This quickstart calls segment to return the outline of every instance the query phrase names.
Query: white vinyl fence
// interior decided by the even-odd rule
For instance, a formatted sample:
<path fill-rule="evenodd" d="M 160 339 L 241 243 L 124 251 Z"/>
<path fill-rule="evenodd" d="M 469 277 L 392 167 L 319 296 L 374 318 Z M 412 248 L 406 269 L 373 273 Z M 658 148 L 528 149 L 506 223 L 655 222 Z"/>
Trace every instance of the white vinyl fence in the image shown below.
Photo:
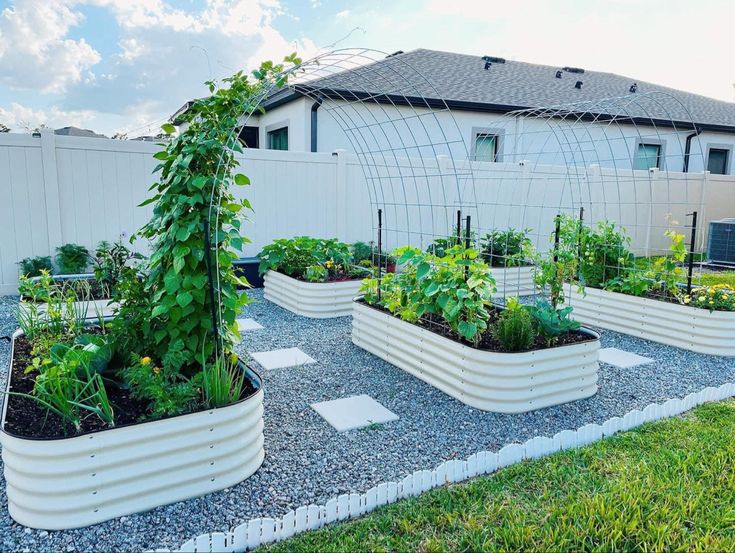
<path fill-rule="evenodd" d="M 0 135 L 0 294 L 16 293 L 19 260 L 30 256 L 54 255 L 56 247 L 71 241 L 93 249 L 99 241 L 128 237 L 148 220 L 152 208 L 136 206 L 149 196 L 148 188 L 154 181 L 156 143 L 59 136 L 44 131 L 40 137 L 7 133 Z M 375 216 L 370 198 L 384 205 L 388 229 L 388 248 L 407 242 L 425 246 L 428 235 L 448 232 L 458 194 L 469 194 L 468 180 L 450 186 L 430 174 L 446 175 L 450 160 L 397 160 L 396 166 L 363 169 L 354 154 L 284 152 L 258 149 L 246 151 L 241 157 L 242 171 L 250 177 L 253 186 L 238 188 L 237 193 L 247 196 L 255 210 L 242 232 L 252 240 L 243 255 L 254 255 L 272 239 L 305 234 L 338 238 L 349 242 L 374 240 Z M 735 215 L 735 177 L 692 173 L 622 172 L 594 167 L 582 168 L 582 179 L 593 192 L 579 199 L 592 202 L 594 219 L 604 215 L 630 227 L 636 249 L 643 249 L 658 238 L 645 229 L 659 226 L 668 208 L 681 218 L 690 210 L 699 210 L 706 221 Z M 529 167 L 508 163 L 456 162 L 463 175 L 473 172 L 474 194 L 483 228 L 534 228 L 539 241 L 548 235 L 556 211 L 570 202 L 564 167 Z M 137 242 L 135 248 L 145 252 L 147 245 Z"/>

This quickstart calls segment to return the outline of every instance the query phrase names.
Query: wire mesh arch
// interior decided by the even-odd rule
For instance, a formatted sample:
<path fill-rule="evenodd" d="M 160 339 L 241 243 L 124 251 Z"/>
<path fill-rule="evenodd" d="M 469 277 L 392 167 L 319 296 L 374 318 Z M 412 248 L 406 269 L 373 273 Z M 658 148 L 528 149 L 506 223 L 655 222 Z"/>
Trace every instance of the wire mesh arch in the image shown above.
<path fill-rule="evenodd" d="M 456 235 L 457 213 L 472 217 L 472 244 L 487 251 L 489 261 L 498 261 L 499 272 L 510 265 L 505 259 L 513 245 L 506 243 L 497 257 L 491 250 L 498 245 L 487 237 L 496 233 L 508 240 L 515 239 L 507 231 L 520 232 L 536 251 L 548 251 L 557 215 L 577 217 L 584 213 L 582 224 L 591 228 L 602 221 L 613 221 L 630 235 L 630 250 L 637 256 L 647 258 L 668 253 L 664 230 L 689 231 L 687 214 L 698 210 L 700 224 L 704 219 L 704 157 L 698 131 L 686 106 L 672 94 L 657 92 L 555 106 L 531 108 L 507 113 L 480 125 L 461 122 L 433 83 L 403 56 L 367 49 L 344 49 L 322 54 L 287 71 L 288 87 L 279 91 L 273 82 L 241 108 L 240 124 L 231 131 L 233 140 L 262 104 L 294 92 L 319 104 L 319 110 L 334 121 L 357 160 L 368 192 L 373 237 L 378 233 L 377 211 L 383 212 L 383 244 L 387 249 L 406 244 L 427 248 L 437 239 Z M 479 156 L 474 142 L 477 136 L 493 137 L 494 147 L 490 160 Z M 506 276 L 501 296 L 521 294 L 520 279 Z M 528 263 L 514 252 L 513 265 Z M 701 250 L 703 232 L 696 247 Z"/>

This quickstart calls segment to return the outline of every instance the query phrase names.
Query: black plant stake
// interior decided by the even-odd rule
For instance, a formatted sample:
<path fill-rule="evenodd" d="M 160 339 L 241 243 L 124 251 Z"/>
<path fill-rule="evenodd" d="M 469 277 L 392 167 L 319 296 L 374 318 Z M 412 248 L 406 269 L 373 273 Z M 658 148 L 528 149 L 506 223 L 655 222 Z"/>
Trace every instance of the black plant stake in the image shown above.
<path fill-rule="evenodd" d="M 687 294 L 690 295 L 692 290 L 692 279 L 694 260 L 694 252 L 696 235 L 697 219 L 698 215 L 697 210 L 687 215 L 692 217 L 691 234 L 689 249 L 688 264 L 687 289 Z"/>
<path fill-rule="evenodd" d="M 215 358 L 218 357 L 219 342 L 218 319 L 215 304 L 214 284 L 211 263 L 211 254 L 212 250 L 211 246 L 209 220 L 205 219 L 203 223 L 204 231 L 205 261 L 206 263 L 209 285 L 210 307 L 212 319 L 212 328 L 215 342 L 214 343 L 214 348 Z"/>
<path fill-rule="evenodd" d="M 377 242 L 378 254 L 378 273 L 377 277 L 378 281 L 378 291 L 377 289 L 378 303 L 381 299 L 381 290 L 382 270 L 381 272 L 382 264 L 382 209 L 378 209 L 378 238 Z"/>

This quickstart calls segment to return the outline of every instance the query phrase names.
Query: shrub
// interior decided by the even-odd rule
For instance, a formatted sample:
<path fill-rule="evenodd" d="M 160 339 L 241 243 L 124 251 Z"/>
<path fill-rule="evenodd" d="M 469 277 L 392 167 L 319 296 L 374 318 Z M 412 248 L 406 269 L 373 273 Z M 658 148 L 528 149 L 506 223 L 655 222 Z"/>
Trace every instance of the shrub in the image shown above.
<path fill-rule="evenodd" d="M 481 239 L 482 257 L 493 267 L 511 267 L 526 264 L 531 253 L 532 243 L 528 236 L 530 229 L 518 231 L 511 229 L 506 230 L 494 230 L 486 235 Z"/>
<path fill-rule="evenodd" d="M 59 274 L 79 274 L 85 272 L 89 264 L 90 253 L 86 247 L 77 244 L 69 243 L 61 246 L 56 249 L 57 253 L 55 259 Z"/>
<path fill-rule="evenodd" d="M 53 273 L 53 265 L 50 256 L 37 256 L 23 259 L 18 263 L 21 276 L 32 277 L 41 276 L 42 271 L 46 271 L 50 274 Z"/>
<path fill-rule="evenodd" d="M 492 335 L 500 342 L 504 349 L 511 352 L 527 350 L 533 343 L 536 334 L 533 317 L 526 308 L 522 305 L 517 297 L 513 297 L 508 299 L 506 307 L 500 314 L 497 320 L 492 327 Z"/>

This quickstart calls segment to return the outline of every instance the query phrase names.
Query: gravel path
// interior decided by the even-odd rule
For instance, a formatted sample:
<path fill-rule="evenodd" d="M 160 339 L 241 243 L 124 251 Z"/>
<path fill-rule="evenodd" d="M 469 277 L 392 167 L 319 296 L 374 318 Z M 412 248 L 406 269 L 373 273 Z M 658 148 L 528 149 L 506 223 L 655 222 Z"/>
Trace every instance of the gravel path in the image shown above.
<path fill-rule="evenodd" d="M 264 326 L 263 330 L 246 332 L 242 349 L 258 351 L 297 346 L 318 362 L 300 367 L 261 371 L 265 384 L 265 426 L 266 460 L 258 472 L 246 481 L 228 490 L 79 530 L 47 533 L 15 525 L 8 515 L 4 481 L 0 480 L 0 548 L 5 551 L 120 551 L 178 547 L 186 540 L 205 532 L 224 531 L 256 516 L 279 516 L 300 505 L 323 502 L 339 493 L 363 491 L 383 481 L 399 479 L 415 469 L 431 469 L 446 459 L 463 458 L 483 449 L 496 450 L 505 444 L 605 420 L 651 403 L 688 394 L 708 386 L 735 380 L 735 360 L 697 354 L 605 331 L 602 339 L 603 347 L 616 347 L 656 359 L 655 363 L 626 370 L 601 364 L 598 394 L 587 400 L 520 415 L 491 414 L 472 409 L 355 346 L 350 342 L 350 319 L 314 320 L 298 317 L 262 299 L 261 290 L 251 294 L 258 302 L 250 305 L 244 313 Z M 366 393 L 400 416 L 400 420 L 383 425 L 338 434 L 309 407 L 309 403 Z M 7 301 L 0 305 L 0 335 L 10 334 L 15 324 Z M 5 378 L 10 346 L 3 340 L 0 344 L 1 380 Z"/>

